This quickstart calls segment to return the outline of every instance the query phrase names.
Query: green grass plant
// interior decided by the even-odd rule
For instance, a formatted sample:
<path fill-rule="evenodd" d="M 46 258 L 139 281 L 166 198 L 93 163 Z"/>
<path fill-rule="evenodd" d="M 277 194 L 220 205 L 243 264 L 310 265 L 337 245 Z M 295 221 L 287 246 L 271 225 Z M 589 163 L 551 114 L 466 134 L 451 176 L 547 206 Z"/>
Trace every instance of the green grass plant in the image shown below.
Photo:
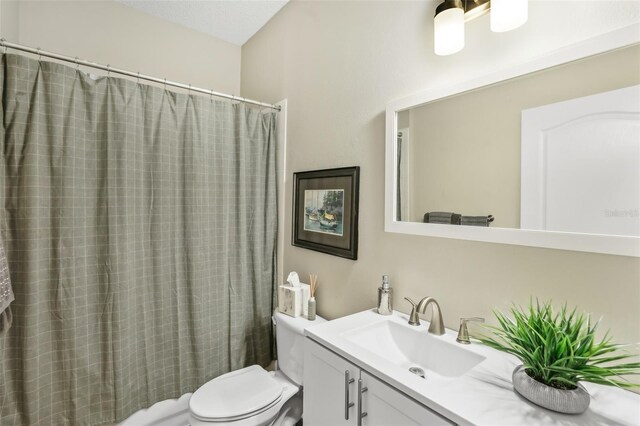
<path fill-rule="evenodd" d="M 550 302 L 541 303 L 531 301 L 527 310 L 514 306 L 510 309 L 513 319 L 498 311 L 493 310 L 500 326 L 487 326 L 495 336 L 481 336 L 478 340 L 494 349 L 514 355 L 522 362 L 526 373 L 535 380 L 558 389 L 575 389 L 578 382 L 582 381 L 627 388 L 640 387 L 640 385 L 629 381 L 624 376 L 640 374 L 640 362 L 624 362 L 636 356 L 624 350 L 629 346 L 612 343 L 608 331 L 600 342 L 596 341 L 596 330 L 598 323 L 592 324 L 589 316 L 582 313 L 577 313 L 576 308 L 568 311 L 566 304 L 556 313 Z"/>

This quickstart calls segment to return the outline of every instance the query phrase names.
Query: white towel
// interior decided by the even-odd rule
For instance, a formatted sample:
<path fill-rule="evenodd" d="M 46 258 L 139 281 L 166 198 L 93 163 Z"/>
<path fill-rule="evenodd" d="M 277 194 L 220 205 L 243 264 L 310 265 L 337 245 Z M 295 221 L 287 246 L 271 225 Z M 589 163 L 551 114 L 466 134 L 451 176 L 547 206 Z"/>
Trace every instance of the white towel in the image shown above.
<path fill-rule="evenodd" d="M 2 241 L 0 238 L 0 335 L 6 334 L 12 323 L 12 314 L 10 305 L 14 300 L 14 296 L 12 288 L 5 249 Z"/>

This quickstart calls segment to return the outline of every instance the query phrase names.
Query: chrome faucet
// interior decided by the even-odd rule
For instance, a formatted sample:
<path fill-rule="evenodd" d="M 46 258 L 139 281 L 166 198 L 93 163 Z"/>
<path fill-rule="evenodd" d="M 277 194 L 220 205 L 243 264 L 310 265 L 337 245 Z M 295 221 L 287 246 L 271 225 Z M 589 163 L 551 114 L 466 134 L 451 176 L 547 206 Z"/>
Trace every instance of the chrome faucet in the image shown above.
<path fill-rule="evenodd" d="M 404 298 L 412 304 L 412 310 L 409 319 L 409 325 L 420 325 L 419 314 L 420 313 L 424 314 L 428 305 L 433 303 L 432 314 L 428 331 L 429 333 L 437 335 L 444 335 L 444 326 L 441 311 L 438 302 L 432 297 L 425 297 L 416 305 L 412 300 L 407 297 Z"/>

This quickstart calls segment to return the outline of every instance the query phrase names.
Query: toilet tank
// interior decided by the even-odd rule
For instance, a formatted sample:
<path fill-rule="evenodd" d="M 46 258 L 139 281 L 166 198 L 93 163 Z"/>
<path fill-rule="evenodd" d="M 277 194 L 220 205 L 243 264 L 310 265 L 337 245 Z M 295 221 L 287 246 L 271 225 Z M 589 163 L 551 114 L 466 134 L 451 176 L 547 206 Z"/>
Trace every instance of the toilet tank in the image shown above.
<path fill-rule="evenodd" d="M 274 314 L 274 318 L 276 325 L 276 335 L 278 362 L 278 368 L 290 379 L 298 385 L 302 385 L 303 381 L 304 341 L 304 329 L 314 325 L 326 322 L 326 320 L 317 315 L 315 321 L 310 321 L 303 317 L 292 317 L 276 311 Z"/>

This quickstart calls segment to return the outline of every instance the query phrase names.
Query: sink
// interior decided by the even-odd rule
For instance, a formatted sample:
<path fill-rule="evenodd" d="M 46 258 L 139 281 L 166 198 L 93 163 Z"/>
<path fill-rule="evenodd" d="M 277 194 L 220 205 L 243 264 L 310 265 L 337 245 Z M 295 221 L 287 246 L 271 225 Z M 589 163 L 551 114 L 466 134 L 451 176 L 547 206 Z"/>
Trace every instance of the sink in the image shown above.
<path fill-rule="evenodd" d="M 407 324 L 398 323 L 390 319 L 344 331 L 341 335 L 345 340 L 403 369 L 407 370 L 417 367 L 424 370 L 426 380 L 434 374 L 447 378 L 453 378 L 461 376 L 483 361 L 485 357 L 469 350 L 462 345 L 448 341 L 439 336 L 430 335 L 423 327 L 414 327 Z"/>

